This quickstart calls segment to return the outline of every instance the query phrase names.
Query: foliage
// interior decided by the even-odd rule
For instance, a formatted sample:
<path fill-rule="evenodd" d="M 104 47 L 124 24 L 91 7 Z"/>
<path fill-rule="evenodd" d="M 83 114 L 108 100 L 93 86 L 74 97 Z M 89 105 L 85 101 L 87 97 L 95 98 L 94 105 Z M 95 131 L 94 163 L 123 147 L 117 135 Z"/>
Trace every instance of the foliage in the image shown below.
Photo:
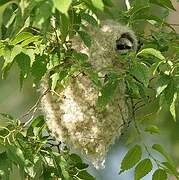
<path fill-rule="evenodd" d="M 113 97 L 114 91 L 118 84 L 120 78 L 125 80 L 130 98 L 133 106 L 133 119 L 131 123 L 141 140 L 141 144 L 135 146 L 128 151 L 121 164 L 121 173 L 135 166 L 135 179 L 137 180 L 143 177 L 152 170 L 152 164 L 156 164 L 158 168 L 153 174 L 153 180 L 162 179 L 167 179 L 167 174 L 172 174 L 179 180 L 179 174 L 173 161 L 160 144 L 154 144 L 150 149 L 142 140 L 143 133 L 157 134 L 161 131 L 157 125 L 151 124 L 143 130 L 139 110 L 144 107 L 149 107 L 155 102 L 156 108 L 151 112 L 147 112 L 145 115 L 158 113 L 162 109 L 168 109 L 176 122 L 176 103 L 178 99 L 179 81 L 179 70 L 178 66 L 179 50 L 179 36 L 174 30 L 172 26 L 165 21 L 169 11 L 175 10 L 170 0 L 136 0 L 132 1 L 130 9 L 126 10 L 119 9 L 117 12 L 113 13 L 113 3 L 109 0 L 36 0 L 32 1 L 28 0 L 14 0 L 8 1 L 4 0 L 0 2 L 0 50 L 1 62 L 3 59 L 2 77 L 6 78 L 13 64 L 17 62 L 20 72 L 20 86 L 22 89 L 24 80 L 29 76 L 33 78 L 36 88 L 45 73 L 49 73 L 51 78 L 51 90 L 55 91 L 55 86 L 60 85 L 64 86 L 69 77 L 76 72 L 85 73 L 98 88 L 102 95 L 98 98 L 97 106 L 103 109 Z M 81 161 L 80 157 L 75 154 L 70 154 L 69 150 L 61 145 L 57 144 L 50 136 L 44 120 L 42 116 L 32 119 L 31 124 L 26 126 L 18 120 L 14 119 L 7 115 L 1 113 L 1 117 L 8 120 L 8 126 L 0 128 L 0 143 L 1 147 L 0 162 L 0 176 L 5 179 L 9 179 L 11 171 L 13 170 L 14 166 L 20 170 L 21 177 L 49 179 L 56 177 L 60 177 L 63 179 L 95 179 L 85 171 L 88 166 Z M 85 46 L 90 47 L 92 38 L 88 33 L 88 24 L 98 27 L 100 18 L 103 14 L 116 20 L 127 24 L 131 26 L 135 29 L 140 39 L 140 47 L 136 53 L 131 52 L 126 54 L 120 55 L 119 59 L 123 59 L 125 72 L 123 77 L 119 77 L 117 74 L 110 70 L 111 75 L 103 87 L 101 86 L 99 78 L 97 74 L 87 60 L 88 56 L 71 48 L 71 39 L 77 35 L 81 38 Z M 142 24 L 150 24 L 152 27 L 148 36 L 144 33 L 144 29 L 138 27 Z M 163 12 L 161 17 L 153 15 L 153 9 L 160 7 Z M 164 159 L 164 161 L 157 160 L 153 155 L 152 149 L 159 153 Z M 150 157 L 141 160 L 144 149 Z"/>
<path fill-rule="evenodd" d="M 27 178 L 28 179 L 48 179 L 48 180 L 56 178 L 69 179 L 87 179 L 91 180 L 95 179 L 85 170 L 89 166 L 86 164 L 84 164 L 79 156 L 75 154 L 71 154 L 66 147 L 57 142 L 50 136 L 43 116 L 39 116 L 32 121 L 28 128 L 24 128 L 22 123 L 15 119 L 8 119 L 6 114 L 1 114 L 9 120 L 7 127 L 1 127 L 0 132 L 1 153 L 0 154 L 1 159 L 0 166 L 0 175 L 2 179 L 9 179 L 11 172 L 14 168 L 12 167 L 15 166 L 18 168 L 21 179 Z"/>

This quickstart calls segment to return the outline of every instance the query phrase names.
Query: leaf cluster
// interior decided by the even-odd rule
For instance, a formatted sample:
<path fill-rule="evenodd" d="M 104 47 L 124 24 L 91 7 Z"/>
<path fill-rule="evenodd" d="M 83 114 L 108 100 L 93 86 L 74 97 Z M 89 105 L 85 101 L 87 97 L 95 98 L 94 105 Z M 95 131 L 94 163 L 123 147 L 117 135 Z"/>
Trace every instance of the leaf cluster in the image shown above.
<path fill-rule="evenodd" d="M 136 180 L 138 180 L 142 178 L 152 171 L 153 167 L 153 163 L 157 165 L 157 169 L 155 169 L 154 173 L 153 171 L 152 180 L 167 180 L 167 176 L 168 174 L 173 175 L 177 178 L 175 179 L 179 179 L 179 174 L 176 169 L 175 166 L 175 164 L 168 154 L 161 145 L 157 144 L 152 145 L 152 149 L 159 153 L 163 158 L 165 160 L 161 161 L 153 157 L 153 155 L 149 154 L 149 158 L 146 158 L 141 160 L 142 156 L 142 149 L 140 145 L 136 145 L 129 150 L 124 157 L 122 161 L 119 174 L 123 173 L 123 172 L 132 168 L 135 167 L 134 178 Z M 145 146 L 145 147 L 148 152 L 148 147 Z"/>
<path fill-rule="evenodd" d="M 86 179 L 92 180 L 94 179 L 85 169 L 89 166 L 82 162 L 81 158 L 76 154 L 71 154 L 67 148 L 49 135 L 49 131 L 46 124 L 43 116 L 38 116 L 37 118 L 33 119 L 30 125 L 25 129 L 24 124 L 15 119 L 11 118 L 8 123 L 6 127 L 0 127 L 0 145 L 1 149 L 0 156 L 0 179 L 10 179 L 10 175 L 13 170 L 18 169 L 20 175 L 19 179 L 51 179 L 60 178 L 65 180 L 68 179 L 77 179 L 75 180 Z M 2 113 L 2 119 L 3 117 L 7 118 L 8 115 Z"/>

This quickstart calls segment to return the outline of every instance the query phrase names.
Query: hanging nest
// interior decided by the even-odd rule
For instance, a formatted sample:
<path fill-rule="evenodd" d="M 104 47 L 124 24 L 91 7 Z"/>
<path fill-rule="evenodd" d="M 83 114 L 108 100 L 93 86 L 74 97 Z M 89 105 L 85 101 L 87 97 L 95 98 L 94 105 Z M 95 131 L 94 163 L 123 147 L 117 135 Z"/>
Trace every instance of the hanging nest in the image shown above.
<path fill-rule="evenodd" d="M 76 76 L 71 76 L 69 79 L 67 84 L 63 90 L 60 88 L 55 90 L 58 95 L 50 92 L 43 96 L 42 101 L 42 109 L 46 116 L 48 126 L 52 133 L 56 138 L 81 154 L 97 168 L 104 167 L 105 156 L 111 144 L 119 137 L 120 137 L 124 122 L 129 121 L 130 109 L 130 103 L 127 102 L 126 95 L 126 88 L 124 80 L 121 80 L 113 98 L 103 111 L 99 111 L 96 106 L 96 103 L 99 95 L 99 91 L 87 75 L 80 73 Z M 113 21 L 103 21 L 101 28 L 91 28 L 90 33 L 92 37 L 92 44 L 90 49 L 86 48 L 83 44 L 80 39 L 77 38 L 73 40 L 73 48 L 79 52 L 87 53 L 89 57 L 88 61 L 96 71 L 100 71 L 99 76 L 104 78 L 107 72 L 100 70 L 108 67 L 112 67 L 120 73 L 124 72 L 122 64 L 116 54 L 121 51 L 125 52 L 129 50 L 129 49 L 136 50 L 137 44 L 136 38 L 132 30 L 127 27 Z M 42 94 L 48 87 L 49 78 L 45 76 L 41 83 L 41 90 Z M 104 83 L 104 79 L 102 78 L 100 82 Z"/>

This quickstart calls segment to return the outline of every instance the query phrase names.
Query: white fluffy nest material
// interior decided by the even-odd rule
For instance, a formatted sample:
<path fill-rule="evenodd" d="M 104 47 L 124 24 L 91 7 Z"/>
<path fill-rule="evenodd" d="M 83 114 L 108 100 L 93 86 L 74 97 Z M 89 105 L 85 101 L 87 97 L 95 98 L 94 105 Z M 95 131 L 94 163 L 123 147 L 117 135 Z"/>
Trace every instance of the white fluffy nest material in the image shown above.
<path fill-rule="evenodd" d="M 122 80 L 119 87 L 116 91 L 115 96 L 103 112 L 99 112 L 96 108 L 96 104 L 99 93 L 91 81 L 87 76 L 80 74 L 75 78 L 71 78 L 68 84 L 63 91 L 56 90 L 62 98 L 54 94 L 49 93 L 42 98 L 42 108 L 46 116 L 48 126 L 54 136 L 59 140 L 66 143 L 71 148 L 79 152 L 97 168 L 104 167 L 104 163 L 106 154 L 109 149 L 110 145 L 114 143 L 115 139 L 120 136 L 123 122 L 129 120 L 129 108 L 125 96 L 125 84 Z M 122 34 L 127 32 L 132 38 L 134 41 L 134 50 L 137 45 L 136 38 L 133 32 L 128 28 L 112 21 L 105 21 L 100 29 L 95 29 L 91 30 L 91 35 L 93 39 L 91 48 L 89 49 L 85 48 L 80 40 L 75 40 L 73 46 L 76 50 L 89 54 L 89 61 L 96 70 L 109 66 L 112 66 L 122 72 L 122 68 L 119 61 L 116 57 L 116 41 Z M 41 93 L 48 88 L 48 79 L 44 79 L 41 84 Z M 100 74 L 100 76 L 106 74 L 104 72 Z"/>

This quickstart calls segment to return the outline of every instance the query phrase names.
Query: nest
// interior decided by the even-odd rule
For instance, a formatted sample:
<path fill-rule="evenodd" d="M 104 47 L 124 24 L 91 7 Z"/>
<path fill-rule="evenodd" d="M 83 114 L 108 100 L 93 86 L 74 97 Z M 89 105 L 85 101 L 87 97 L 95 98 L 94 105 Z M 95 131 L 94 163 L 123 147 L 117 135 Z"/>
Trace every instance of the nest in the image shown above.
<path fill-rule="evenodd" d="M 48 126 L 52 133 L 56 138 L 81 154 L 97 168 L 104 167 L 105 157 L 109 149 L 110 145 L 112 145 L 116 139 L 120 137 L 124 122 L 129 121 L 130 109 L 126 99 L 126 87 L 124 81 L 121 80 L 113 98 L 103 111 L 99 111 L 96 107 L 96 104 L 99 94 L 98 90 L 87 76 L 83 74 L 79 74 L 77 77 L 71 77 L 68 81 L 68 83 L 63 90 L 57 87 L 56 91 L 60 96 L 50 93 L 43 96 L 42 101 L 42 109 L 46 116 Z M 116 55 L 116 40 L 120 38 L 124 33 L 129 35 L 132 40 L 134 50 L 137 48 L 137 42 L 134 33 L 128 28 L 112 21 L 104 21 L 101 28 L 91 28 L 90 33 L 93 39 L 91 48 L 89 49 L 84 46 L 80 39 L 73 39 L 73 48 L 81 52 L 88 54 L 90 63 L 95 70 L 98 71 L 110 66 L 122 73 L 123 71 L 123 67 Z M 48 78 L 45 76 L 41 83 L 41 93 L 48 88 Z M 99 76 L 104 76 L 106 72 L 101 70 Z"/>

